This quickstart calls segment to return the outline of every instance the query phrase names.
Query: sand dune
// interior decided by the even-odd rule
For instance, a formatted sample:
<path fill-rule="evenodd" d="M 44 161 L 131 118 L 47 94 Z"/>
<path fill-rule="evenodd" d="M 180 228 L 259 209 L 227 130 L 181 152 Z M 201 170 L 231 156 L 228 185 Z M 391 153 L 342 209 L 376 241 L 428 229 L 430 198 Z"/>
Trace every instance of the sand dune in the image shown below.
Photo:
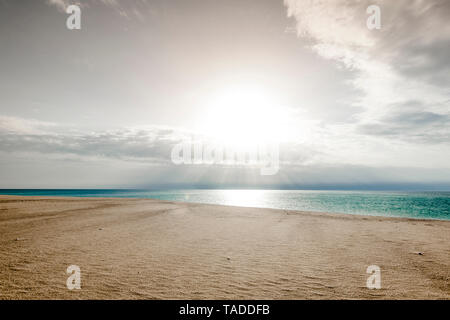
<path fill-rule="evenodd" d="M 371 299 L 450 299 L 450 221 L 415 220 L 219 206 L 135 199 L 52 198 L 0 196 L 0 299 L 207 299 L 352 299 L 356 298 Z M 77 264 L 81 269 L 81 290 L 70 291 L 66 287 L 66 267 Z M 366 267 L 377 264 L 381 269 L 382 288 L 377 290 L 366 289 Z"/>

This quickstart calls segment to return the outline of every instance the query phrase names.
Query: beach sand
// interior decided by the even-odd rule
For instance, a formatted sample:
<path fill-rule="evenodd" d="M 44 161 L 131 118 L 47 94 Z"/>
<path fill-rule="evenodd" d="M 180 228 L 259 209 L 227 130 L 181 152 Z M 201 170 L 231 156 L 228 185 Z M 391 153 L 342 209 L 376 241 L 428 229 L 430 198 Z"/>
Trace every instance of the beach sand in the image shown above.
<path fill-rule="evenodd" d="M 0 299 L 7 299 L 392 299 L 450 299 L 450 221 L 420 220 L 235 207 L 136 199 L 63 198 L 0 196 Z M 69 265 L 78 265 L 81 269 L 81 290 L 68 290 L 66 286 L 66 270 Z M 366 289 L 368 265 L 378 265 L 381 269 L 381 290 Z"/>

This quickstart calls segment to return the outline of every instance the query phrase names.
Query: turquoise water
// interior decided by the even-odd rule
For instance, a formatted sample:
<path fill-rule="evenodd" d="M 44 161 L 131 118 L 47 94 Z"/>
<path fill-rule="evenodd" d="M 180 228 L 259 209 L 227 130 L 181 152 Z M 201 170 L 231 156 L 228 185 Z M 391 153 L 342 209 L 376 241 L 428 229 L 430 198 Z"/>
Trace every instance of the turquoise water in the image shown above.
<path fill-rule="evenodd" d="M 112 197 L 149 198 L 173 201 L 184 201 L 189 202 L 254 207 L 341 213 L 367 215 L 416 218 L 427 219 L 441 219 L 450 220 L 450 192 L 411 192 L 351 191 L 316 191 L 294 190 L 166 190 L 162 191 L 136 190 L 35 190 L 0 190 L 0 194 L 7 195 L 63 196 L 88 197 Z"/>

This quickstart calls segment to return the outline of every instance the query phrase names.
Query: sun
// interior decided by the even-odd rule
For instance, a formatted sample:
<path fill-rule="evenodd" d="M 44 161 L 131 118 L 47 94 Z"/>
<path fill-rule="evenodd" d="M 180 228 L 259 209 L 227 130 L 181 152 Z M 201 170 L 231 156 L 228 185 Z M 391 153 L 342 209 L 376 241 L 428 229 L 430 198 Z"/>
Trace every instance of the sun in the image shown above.
<path fill-rule="evenodd" d="M 201 121 L 200 130 L 208 136 L 221 143 L 235 147 L 242 147 L 253 146 L 259 144 L 268 144 L 279 143 L 287 139 L 289 134 L 289 113 L 286 108 L 277 105 L 274 97 L 266 90 L 252 86 L 236 86 L 219 91 L 208 104 Z"/>

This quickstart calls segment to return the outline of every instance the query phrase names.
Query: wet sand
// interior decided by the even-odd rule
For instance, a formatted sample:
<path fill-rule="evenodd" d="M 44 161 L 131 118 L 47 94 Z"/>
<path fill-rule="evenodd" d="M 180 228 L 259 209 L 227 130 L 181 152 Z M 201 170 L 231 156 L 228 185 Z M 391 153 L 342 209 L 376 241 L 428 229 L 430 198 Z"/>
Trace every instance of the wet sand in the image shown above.
<path fill-rule="evenodd" d="M 68 198 L 0 196 L 0 299 L 450 299 L 450 221 L 404 219 L 221 206 L 139 199 Z M 69 265 L 78 265 L 81 269 L 81 290 L 68 290 L 66 286 L 66 270 Z M 366 289 L 366 270 L 369 265 L 378 265 L 381 269 L 381 290 Z"/>

